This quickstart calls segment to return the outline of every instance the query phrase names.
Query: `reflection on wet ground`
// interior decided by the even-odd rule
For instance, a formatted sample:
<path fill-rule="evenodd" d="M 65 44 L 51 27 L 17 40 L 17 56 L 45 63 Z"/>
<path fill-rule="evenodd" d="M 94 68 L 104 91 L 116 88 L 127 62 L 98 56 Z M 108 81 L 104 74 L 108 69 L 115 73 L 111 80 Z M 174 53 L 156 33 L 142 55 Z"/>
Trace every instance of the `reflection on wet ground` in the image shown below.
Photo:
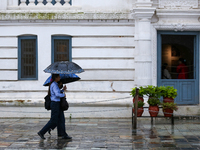
<path fill-rule="evenodd" d="M 157 118 L 152 127 L 150 118 L 140 118 L 138 122 L 138 129 L 133 131 L 131 119 L 76 119 L 66 120 L 66 126 L 68 134 L 73 137 L 73 140 L 69 141 L 57 138 L 57 130 L 52 131 L 51 137 L 48 133 L 45 136 L 47 140 L 41 140 L 37 134 L 38 130 L 40 130 L 43 126 L 48 120 L 46 119 L 0 119 L 0 149 L 54 149 L 77 150 L 87 150 L 91 149 L 96 150 L 101 149 L 116 150 L 120 149 L 129 150 L 146 149 L 159 150 L 173 150 L 177 149 L 186 150 L 193 150 L 200 149 L 200 120 L 189 119 L 187 120 L 179 119 L 175 119 L 175 124 L 173 129 L 171 125 L 169 119 Z"/>

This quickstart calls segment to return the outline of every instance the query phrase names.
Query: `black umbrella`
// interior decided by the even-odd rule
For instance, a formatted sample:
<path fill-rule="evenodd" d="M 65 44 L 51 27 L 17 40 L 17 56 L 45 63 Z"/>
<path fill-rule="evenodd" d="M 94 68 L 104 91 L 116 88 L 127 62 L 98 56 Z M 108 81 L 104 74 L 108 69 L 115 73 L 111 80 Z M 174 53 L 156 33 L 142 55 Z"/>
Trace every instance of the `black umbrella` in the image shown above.
<path fill-rule="evenodd" d="M 77 75 L 73 74 L 60 74 L 60 81 L 64 84 L 74 82 L 80 80 L 80 79 Z M 49 86 L 49 85 L 52 80 L 52 76 L 50 76 L 45 82 L 43 85 L 44 86 Z"/>
<path fill-rule="evenodd" d="M 47 67 L 44 71 L 45 73 L 60 74 L 65 74 L 80 73 L 85 71 L 80 67 L 80 66 L 75 63 L 67 61 L 62 61 L 60 62 L 56 62 Z"/>

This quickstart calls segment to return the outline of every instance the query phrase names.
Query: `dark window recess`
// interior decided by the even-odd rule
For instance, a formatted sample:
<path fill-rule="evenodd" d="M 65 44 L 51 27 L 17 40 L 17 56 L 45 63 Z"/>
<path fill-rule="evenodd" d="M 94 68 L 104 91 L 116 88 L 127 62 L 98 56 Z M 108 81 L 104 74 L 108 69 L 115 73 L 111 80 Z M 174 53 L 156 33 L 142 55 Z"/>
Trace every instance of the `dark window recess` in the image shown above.
<path fill-rule="evenodd" d="M 162 75 L 162 79 L 167 79 L 166 76 L 165 74 L 164 76 L 164 69 L 166 73 L 166 69 L 167 70 L 171 77 L 171 79 L 179 79 L 179 76 L 184 76 L 185 79 L 194 79 L 195 72 L 195 68 L 194 51 L 195 51 L 194 46 L 194 42 L 195 36 L 193 35 L 162 35 L 162 69 L 161 73 Z M 182 59 L 183 62 L 179 61 L 179 59 Z"/>
<path fill-rule="evenodd" d="M 69 40 L 65 39 L 54 39 L 54 62 L 61 61 L 69 61 Z"/>
<path fill-rule="evenodd" d="M 21 78 L 36 78 L 36 39 L 22 39 L 21 42 Z"/>

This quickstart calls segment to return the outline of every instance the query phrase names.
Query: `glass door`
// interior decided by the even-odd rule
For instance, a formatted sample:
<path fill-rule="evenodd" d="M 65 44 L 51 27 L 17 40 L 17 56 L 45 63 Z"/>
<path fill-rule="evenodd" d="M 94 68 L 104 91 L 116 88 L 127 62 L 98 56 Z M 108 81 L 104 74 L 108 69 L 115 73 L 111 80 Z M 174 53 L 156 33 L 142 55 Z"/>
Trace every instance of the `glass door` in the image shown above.
<path fill-rule="evenodd" d="M 174 86 L 178 91 L 178 95 L 176 99 L 175 100 L 176 103 L 181 104 L 197 104 L 199 100 L 198 101 L 199 94 L 198 87 L 199 89 L 198 82 L 198 75 L 199 77 L 198 69 L 198 64 L 199 60 L 198 53 L 198 33 L 196 32 L 158 32 L 158 85 L 170 86 Z"/>

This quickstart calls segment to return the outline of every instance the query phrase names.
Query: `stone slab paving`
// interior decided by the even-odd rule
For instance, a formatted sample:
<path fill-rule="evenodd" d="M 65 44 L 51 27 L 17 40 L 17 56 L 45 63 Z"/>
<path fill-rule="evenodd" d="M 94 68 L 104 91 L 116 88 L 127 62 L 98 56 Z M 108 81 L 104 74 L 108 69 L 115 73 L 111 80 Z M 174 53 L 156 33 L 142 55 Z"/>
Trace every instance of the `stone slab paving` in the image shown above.
<path fill-rule="evenodd" d="M 47 140 L 41 140 L 37 134 L 38 131 L 45 125 L 48 120 L 46 119 L 0 119 L 0 150 L 25 149 L 49 149 L 78 150 L 143 150 L 147 149 L 156 150 L 193 150 L 200 149 L 200 120 L 180 120 L 176 119 L 174 128 L 173 129 L 170 123 L 170 120 L 166 119 L 156 119 L 153 126 L 150 123 L 150 119 L 146 118 L 140 118 L 138 121 L 138 129 L 133 131 L 131 119 L 66 119 L 66 128 L 69 135 L 73 137 L 73 141 L 64 140 L 57 138 L 57 130 L 52 131 L 51 137 L 48 133 L 45 136 Z"/>

